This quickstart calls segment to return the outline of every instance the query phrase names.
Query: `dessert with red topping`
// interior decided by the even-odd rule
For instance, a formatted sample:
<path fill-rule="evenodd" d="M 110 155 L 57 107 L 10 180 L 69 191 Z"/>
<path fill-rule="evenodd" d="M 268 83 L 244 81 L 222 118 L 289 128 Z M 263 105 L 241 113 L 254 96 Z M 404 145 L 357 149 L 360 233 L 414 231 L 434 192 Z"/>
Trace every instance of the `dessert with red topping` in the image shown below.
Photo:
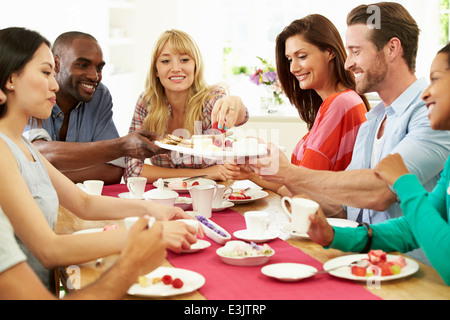
<path fill-rule="evenodd" d="M 395 275 L 400 273 L 402 269 L 406 266 L 406 260 L 401 256 L 388 260 L 385 252 L 381 250 L 371 250 L 368 254 L 368 258 L 363 260 L 359 261 L 351 267 L 351 273 L 356 276 L 366 277 L 375 276 L 390 276 Z"/>

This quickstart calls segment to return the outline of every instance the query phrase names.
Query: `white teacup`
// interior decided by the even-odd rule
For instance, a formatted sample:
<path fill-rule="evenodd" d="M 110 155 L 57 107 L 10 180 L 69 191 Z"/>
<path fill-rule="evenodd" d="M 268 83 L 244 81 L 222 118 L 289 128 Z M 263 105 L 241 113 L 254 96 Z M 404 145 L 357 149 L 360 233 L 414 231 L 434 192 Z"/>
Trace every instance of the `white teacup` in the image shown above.
<path fill-rule="evenodd" d="M 281 201 L 281 205 L 285 214 L 290 218 L 293 231 L 304 234 L 308 232 L 311 223 L 309 219 L 310 215 L 316 213 L 320 205 L 314 201 L 307 199 L 300 198 L 296 198 L 292 199 L 288 197 L 283 197 Z M 286 206 L 286 202 L 289 202 L 291 209 L 290 213 Z"/>
<path fill-rule="evenodd" d="M 143 194 L 144 194 L 147 181 L 147 178 L 143 177 L 131 177 L 127 179 L 127 187 L 129 191 L 130 197 L 132 199 L 143 199 Z"/>
<path fill-rule="evenodd" d="M 265 212 L 257 211 L 249 211 L 244 214 L 247 230 L 247 235 L 250 237 L 260 238 L 263 237 L 270 224 L 269 213 Z"/>
<path fill-rule="evenodd" d="M 216 185 L 215 188 L 216 188 L 215 195 L 213 199 L 212 208 L 222 208 L 223 201 L 227 199 L 231 194 L 233 191 L 234 190 L 230 187 L 226 187 L 223 185 Z"/>
<path fill-rule="evenodd" d="M 85 189 L 86 193 L 90 194 L 91 195 L 101 195 L 104 183 L 103 181 L 99 180 L 87 180 L 83 182 L 83 185 Z"/>

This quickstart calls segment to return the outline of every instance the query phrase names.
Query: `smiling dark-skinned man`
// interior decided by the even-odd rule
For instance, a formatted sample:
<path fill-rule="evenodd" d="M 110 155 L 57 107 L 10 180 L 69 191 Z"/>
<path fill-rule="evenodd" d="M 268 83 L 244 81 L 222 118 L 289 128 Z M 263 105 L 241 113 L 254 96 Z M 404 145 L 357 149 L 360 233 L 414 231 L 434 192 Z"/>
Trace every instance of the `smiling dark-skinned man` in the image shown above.
<path fill-rule="evenodd" d="M 56 39 L 52 49 L 55 60 L 55 77 L 58 83 L 57 102 L 52 111 L 52 115 L 48 119 L 41 121 L 32 119 L 26 129 L 24 134 L 49 161 L 75 183 L 93 179 L 103 180 L 107 184 L 120 183 L 123 173 L 124 163 L 123 156 L 144 159 L 164 152 L 151 142 L 157 138 L 155 133 L 144 131 L 134 132 L 120 138 L 112 118 L 112 97 L 107 87 L 102 84 L 102 71 L 105 64 L 101 47 L 93 36 L 79 32 L 68 32 L 61 35 Z"/>

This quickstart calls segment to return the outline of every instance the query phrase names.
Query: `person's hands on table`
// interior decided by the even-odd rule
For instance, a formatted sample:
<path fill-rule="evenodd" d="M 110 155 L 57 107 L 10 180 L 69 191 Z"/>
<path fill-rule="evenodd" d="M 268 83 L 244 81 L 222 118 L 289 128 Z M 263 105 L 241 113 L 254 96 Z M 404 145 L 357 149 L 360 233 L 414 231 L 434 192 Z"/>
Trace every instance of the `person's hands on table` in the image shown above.
<path fill-rule="evenodd" d="M 246 108 L 241 99 L 241 98 L 234 96 L 225 96 L 216 102 L 212 111 L 211 118 L 211 123 L 213 124 L 218 123 L 218 130 L 227 130 L 233 127 L 241 121 L 245 116 Z"/>
<path fill-rule="evenodd" d="M 151 215 L 157 220 L 163 222 L 174 222 L 180 219 L 189 219 L 197 221 L 194 217 L 187 213 L 179 207 L 170 207 L 158 204 L 158 203 L 149 202 L 151 210 Z M 195 235 L 195 231 L 193 227 L 187 228 L 185 223 L 180 224 L 176 224 L 181 228 L 177 231 L 181 233 L 188 231 L 190 233 Z M 199 237 L 204 237 L 203 229 L 199 227 L 198 234 Z M 174 229 L 172 228 L 169 230 L 174 231 Z"/>
<path fill-rule="evenodd" d="M 389 155 L 385 158 L 378 164 L 374 170 L 376 176 L 381 179 L 385 181 L 388 185 L 392 186 L 401 176 L 409 173 L 409 171 L 404 163 L 402 157 L 398 154 L 392 154 L 394 155 Z"/>
<path fill-rule="evenodd" d="M 196 232 L 196 228 L 181 221 L 169 221 L 163 222 L 164 228 L 163 237 L 167 244 L 168 249 L 177 253 L 181 252 L 182 248 L 188 250 L 192 244 L 197 242 Z M 199 226 L 198 230 L 203 236 L 203 229 Z"/>
<path fill-rule="evenodd" d="M 238 176 L 240 171 L 238 166 L 231 164 L 226 164 L 222 165 L 217 165 L 202 169 L 202 174 L 206 174 L 206 178 L 213 180 L 220 181 L 224 181 L 233 180 Z"/>
<path fill-rule="evenodd" d="M 144 275 L 150 272 L 160 266 L 166 257 L 166 242 L 163 237 L 163 227 L 162 223 L 157 222 L 153 224 L 152 228 L 148 231 L 148 223 L 149 219 L 146 216 L 138 220 L 130 229 L 123 249 L 120 254 L 121 262 L 123 263 L 130 264 L 130 269 L 137 273 L 137 275 Z"/>

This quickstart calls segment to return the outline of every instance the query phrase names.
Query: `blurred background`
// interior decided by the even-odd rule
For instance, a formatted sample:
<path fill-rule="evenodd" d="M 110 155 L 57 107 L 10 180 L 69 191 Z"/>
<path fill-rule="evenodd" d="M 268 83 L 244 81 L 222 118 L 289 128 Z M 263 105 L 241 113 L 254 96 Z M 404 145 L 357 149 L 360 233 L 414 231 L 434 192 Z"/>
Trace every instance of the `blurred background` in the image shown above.
<path fill-rule="evenodd" d="M 241 96 L 253 115 L 261 116 L 261 96 L 265 94 L 249 78 L 261 64 L 260 57 L 274 64 L 275 37 L 291 22 L 312 13 L 319 13 L 329 18 L 337 27 L 345 42 L 346 16 L 350 10 L 363 2 L 359 0 L 345 0 L 337 2 L 333 0 L 300 1 L 296 0 L 121 0 L 79 0 L 75 1 L 55 0 L 0 0 L 1 6 L 0 28 L 20 26 L 36 30 L 52 41 L 63 32 L 75 30 L 89 33 L 96 37 L 102 47 L 106 63 L 103 81 L 109 88 L 113 96 L 115 121 L 121 136 L 127 133 L 136 101 L 143 89 L 152 49 L 155 41 L 164 30 L 175 28 L 188 32 L 196 41 L 200 48 L 206 64 L 206 76 L 209 83 L 223 83 L 229 86 L 230 92 Z M 429 68 L 436 53 L 449 40 L 449 0 L 407 0 L 398 2 L 406 7 L 422 29 L 416 75 L 428 78 Z M 298 118 L 290 109 L 286 115 Z M 278 121 L 284 120 L 279 117 L 271 120 Z M 372 95 L 371 99 L 376 101 L 377 97 Z"/>

